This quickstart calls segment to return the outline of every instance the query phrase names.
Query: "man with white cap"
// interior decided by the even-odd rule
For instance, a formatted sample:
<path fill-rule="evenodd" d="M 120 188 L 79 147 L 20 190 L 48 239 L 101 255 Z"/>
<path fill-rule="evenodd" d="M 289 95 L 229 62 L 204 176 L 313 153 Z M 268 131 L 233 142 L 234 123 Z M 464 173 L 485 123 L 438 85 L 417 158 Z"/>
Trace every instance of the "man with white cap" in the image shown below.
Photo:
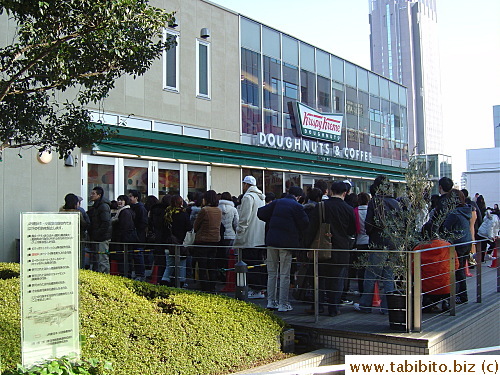
<path fill-rule="evenodd" d="M 241 200 L 241 204 L 238 208 L 239 212 L 239 220 L 233 247 L 241 249 L 244 261 L 249 265 L 255 265 L 263 263 L 265 251 L 265 222 L 261 221 L 257 216 L 257 212 L 259 208 L 265 205 L 265 195 L 257 188 L 255 176 L 246 176 L 243 180 L 243 190 L 244 194 Z M 248 298 L 266 298 L 263 290 L 266 282 L 265 272 L 258 268 L 249 269 L 247 276 L 249 291 Z"/>

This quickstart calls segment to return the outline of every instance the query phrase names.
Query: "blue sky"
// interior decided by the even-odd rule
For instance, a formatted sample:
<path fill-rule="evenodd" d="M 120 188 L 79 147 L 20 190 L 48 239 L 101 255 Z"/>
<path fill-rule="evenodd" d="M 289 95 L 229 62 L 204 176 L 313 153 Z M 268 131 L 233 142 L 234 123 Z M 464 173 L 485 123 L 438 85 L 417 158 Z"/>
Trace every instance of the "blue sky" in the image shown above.
<path fill-rule="evenodd" d="M 460 182 L 461 173 L 466 170 L 466 149 L 494 147 L 492 105 L 500 105 L 500 0 L 437 0 L 441 69 L 441 82 L 445 139 L 445 153 L 453 157 L 453 177 L 456 182 Z M 370 68 L 369 24 L 368 22 L 369 0 L 211 0 L 216 3 L 289 34 L 366 68 Z"/>

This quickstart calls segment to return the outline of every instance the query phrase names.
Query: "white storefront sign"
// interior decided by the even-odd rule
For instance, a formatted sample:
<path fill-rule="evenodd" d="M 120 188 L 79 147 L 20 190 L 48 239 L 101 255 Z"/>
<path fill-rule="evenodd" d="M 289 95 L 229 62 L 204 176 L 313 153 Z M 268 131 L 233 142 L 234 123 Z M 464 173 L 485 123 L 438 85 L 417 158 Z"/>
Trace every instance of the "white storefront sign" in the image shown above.
<path fill-rule="evenodd" d="M 259 133 L 257 135 L 257 145 L 266 147 L 283 149 L 285 150 L 310 153 L 325 157 L 342 158 L 367 162 L 372 162 L 372 154 L 373 153 L 352 148 L 341 148 L 330 143 L 310 140 L 299 138 L 285 137 L 280 135 Z"/>
<path fill-rule="evenodd" d="M 323 113 L 318 112 L 311 108 L 299 102 L 296 102 L 297 108 L 297 113 L 302 136 L 304 137 L 320 139 L 332 142 L 340 142 L 341 134 L 343 116 L 342 114 Z"/>
<path fill-rule="evenodd" d="M 67 355 L 78 356 L 80 352 L 79 337 L 78 296 L 79 222 L 80 216 L 79 211 L 69 213 L 21 213 L 21 332 L 22 360 L 23 366 L 30 366 L 38 362 L 48 359 Z"/>

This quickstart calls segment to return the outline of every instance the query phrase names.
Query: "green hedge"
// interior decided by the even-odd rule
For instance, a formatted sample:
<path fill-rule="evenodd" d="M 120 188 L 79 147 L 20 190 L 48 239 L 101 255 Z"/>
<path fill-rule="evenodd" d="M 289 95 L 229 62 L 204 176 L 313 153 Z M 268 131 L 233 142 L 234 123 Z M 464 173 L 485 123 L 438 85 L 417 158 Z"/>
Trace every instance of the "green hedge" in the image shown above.
<path fill-rule="evenodd" d="M 280 353 L 279 337 L 285 323 L 260 307 L 225 297 L 165 287 L 87 271 L 80 271 L 80 310 L 81 332 L 85 339 L 82 351 L 83 359 L 111 360 L 115 374 L 139 375 L 168 374 L 220 374 L 247 367 L 257 362 L 272 358 Z M 20 360 L 19 265 L 0 263 L 0 358 L 2 369 L 15 367 Z"/>

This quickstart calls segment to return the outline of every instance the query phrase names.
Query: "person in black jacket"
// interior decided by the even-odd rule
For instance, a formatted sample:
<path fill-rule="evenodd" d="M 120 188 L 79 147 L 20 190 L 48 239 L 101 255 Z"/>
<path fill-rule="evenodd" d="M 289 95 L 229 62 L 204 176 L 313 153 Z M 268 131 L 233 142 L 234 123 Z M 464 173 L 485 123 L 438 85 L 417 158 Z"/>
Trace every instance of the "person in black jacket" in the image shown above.
<path fill-rule="evenodd" d="M 259 219 L 269 224 L 269 229 L 266 234 L 265 243 L 267 247 L 267 265 L 268 277 L 267 282 L 268 304 L 267 308 L 276 309 L 280 312 L 292 311 L 292 307 L 289 302 L 290 274 L 292 255 L 290 248 L 298 248 L 302 247 L 302 234 L 310 221 L 304 210 L 303 206 L 296 201 L 302 196 L 302 189 L 295 186 L 289 189 L 289 193 L 282 199 L 275 200 L 270 203 L 259 208 L 257 214 Z M 278 271 L 280 280 L 279 289 L 279 296 L 277 296 L 278 283 Z"/>
<path fill-rule="evenodd" d="M 114 249 L 119 251 L 110 255 L 110 259 L 118 261 L 119 275 L 125 275 L 124 268 L 126 252 L 130 246 L 127 244 L 139 242 L 134 222 L 134 213 L 130 207 L 130 200 L 128 196 L 124 195 L 119 195 L 117 199 L 118 208 L 115 215 L 111 218 L 112 226 L 112 242 L 118 244 L 114 244 Z"/>
<path fill-rule="evenodd" d="M 386 217 L 393 214 L 392 212 L 401 210 L 399 202 L 391 195 L 392 191 L 392 186 L 385 175 L 380 175 L 375 180 L 373 184 L 370 188 L 370 192 L 373 197 L 368 204 L 367 213 L 365 221 L 365 228 L 366 232 L 369 236 L 370 248 L 377 250 L 369 253 L 368 260 L 368 266 L 366 267 L 362 293 L 359 304 L 354 304 L 354 308 L 359 311 L 366 312 L 371 312 L 373 296 L 376 281 L 381 280 L 385 292 L 381 296 L 383 309 L 387 309 L 387 302 L 385 295 L 395 291 L 394 273 L 391 268 L 382 264 L 387 260 L 389 254 L 381 250 L 386 249 L 395 249 L 394 245 L 384 233 Z"/>
<path fill-rule="evenodd" d="M 112 232 L 111 223 L 111 218 L 110 203 L 108 199 L 104 197 L 104 191 L 102 187 L 97 186 L 91 191 L 90 200 L 93 201 L 93 206 L 89 207 L 88 215 L 90 219 L 90 226 L 88 230 L 91 243 L 92 253 L 91 252 L 93 269 L 99 272 L 106 273 L 110 273 L 109 254 L 109 244 Z"/>
<path fill-rule="evenodd" d="M 331 186 L 331 195 L 330 199 L 323 201 L 325 205 L 325 216 L 324 221 L 330 224 L 330 229 L 332 244 L 332 249 L 340 249 L 332 252 L 331 259 L 326 260 L 320 264 L 318 270 L 320 276 L 320 299 L 323 294 L 321 290 L 326 290 L 326 295 L 329 303 L 328 310 L 329 315 L 335 316 L 340 313 L 339 309 L 350 258 L 350 252 L 353 248 L 355 243 L 356 229 L 355 217 L 353 208 L 344 201 L 347 191 L 347 187 L 345 183 L 341 181 L 334 181 Z M 306 247 L 309 247 L 315 237 L 320 225 L 319 220 L 319 206 L 316 206 L 311 216 L 311 219 L 305 242 Z"/>
<path fill-rule="evenodd" d="M 171 196 L 170 205 L 165 209 L 163 218 L 164 232 L 164 243 L 182 245 L 187 232 L 192 229 L 190 218 L 184 207 L 184 200 L 178 195 Z M 165 270 L 163 274 L 161 284 L 171 285 L 175 285 L 172 279 L 178 276 L 181 287 L 185 285 L 186 279 L 187 253 L 187 249 L 182 246 L 178 247 L 181 256 L 180 259 L 179 269 L 175 271 L 175 246 L 168 246 Z"/>
<path fill-rule="evenodd" d="M 144 205 L 141 201 L 141 193 L 136 190 L 129 190 L 130 206 L 135 215 L 134 221 L 139 242 L 140 245 L 134 250 L 133 256 L 135 275 L 135 280 L 145 281 L 145 271 L 144 248 L 146 243 L 146 239 L 148 224 L 148 213 Z"/>

